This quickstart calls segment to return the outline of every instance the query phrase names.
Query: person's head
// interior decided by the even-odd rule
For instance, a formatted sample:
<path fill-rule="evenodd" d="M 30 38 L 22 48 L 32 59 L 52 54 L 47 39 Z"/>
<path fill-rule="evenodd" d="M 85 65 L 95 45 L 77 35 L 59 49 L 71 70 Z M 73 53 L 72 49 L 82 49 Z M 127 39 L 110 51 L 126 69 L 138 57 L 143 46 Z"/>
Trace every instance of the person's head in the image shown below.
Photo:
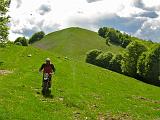
<path fill-rule="evenodd" d="M 46 64 L 50 64 L 51 61 L 50 58 L 46 58 Z"/>

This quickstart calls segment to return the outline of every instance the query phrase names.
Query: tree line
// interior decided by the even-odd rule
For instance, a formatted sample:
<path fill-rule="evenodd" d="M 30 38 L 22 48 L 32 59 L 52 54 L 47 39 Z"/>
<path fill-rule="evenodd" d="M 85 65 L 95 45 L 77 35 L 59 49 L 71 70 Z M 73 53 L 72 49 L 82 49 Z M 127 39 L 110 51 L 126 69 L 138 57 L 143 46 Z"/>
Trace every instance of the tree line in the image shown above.
<path fill-rule="evenodd" d="M 124 46 L 126 47 L 124 52 L 120 54 L 114 54 L 111 52 L 104 52 L 101 50 L 95 49 L 88 52 L 87 51 L 86 62 L 89 63 L 102 67 L 119 73 L 132 77 L 142 80 L 149 83 L 153 83 L 160 80 L 160 44 L 155 44 L 150 48 L 148 48 L 143 44 L 135 41 L 129 40 L 130 41 L 128 45 L 128 43 Z M 117 35 L 118 36 L 122 36 L 119 38 L 123 38 L 127 37 L 125 33 L 123 37 L 123 34 L 118 31 L 111 28 L 102 28 L 108 31 L 108 29 L 110 33 L 107 32 L 107 34 L 101 34 L 104 32 L 99 32 L 103 30 L 100 28 L 98 32 L 99 35 L 104 37 L 107 38 L 106 36 L 109 36 L 109 40 L 120 45 L 122 44 L 122 39 L 118 39 Z M 129 34 L 128 36 L 127 39 L 130 38 Z M 117 34 L 116 35 L 116 36 L 113 35 Z"/>
<path fill-rule="evenodd" d="M 99 36 L 100 36 L 106 39 L 106 43 L 107 45 L 109 41 L 110 42 L 121 46 L 124 48 L 126 48 L 126 47 L 132 40 L 131 41 L 131 36 L 125 33 L 121 33 L 119 30 L 115 30 L 114 28 L 103 27 L 99 29 L 98 32 Z"/>
<path fill-rule="evenodd" d="M 14 42 L 14 44 L 18 45 L 27 46 L 29 45 L 27 44 L 32 44 L 37 41 L 40 41 L 45 35 L 46 34 L 42 31 L 38 32 L 37 32 L 32 35 L 29 39 L 27 39 L 24 37 L 18 37 Z"/>

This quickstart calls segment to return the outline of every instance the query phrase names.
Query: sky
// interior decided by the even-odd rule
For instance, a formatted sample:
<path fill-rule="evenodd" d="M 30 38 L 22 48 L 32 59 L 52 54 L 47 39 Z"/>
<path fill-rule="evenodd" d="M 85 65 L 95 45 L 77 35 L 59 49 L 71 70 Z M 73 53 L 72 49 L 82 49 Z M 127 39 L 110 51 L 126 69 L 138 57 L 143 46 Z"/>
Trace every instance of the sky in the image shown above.
<path fill-rule="evenodd" d="M 112 27 L 121 31 L 140 38 L 157 42 L 160 42 L 160 0 L 11 0 L 11 4 L 9 10 L 9 14 L 11 18 L 9 25 L 10 26 L 9 37 L 10 40 L 15 40 L 17 37 L 24 36 L 28 38 L 36 32 L 43 31 L 47 34 L 51 32 L 59 30 L 70 27 L 80 27 L 95 31 L 97 31 L 101 27 Z"/>

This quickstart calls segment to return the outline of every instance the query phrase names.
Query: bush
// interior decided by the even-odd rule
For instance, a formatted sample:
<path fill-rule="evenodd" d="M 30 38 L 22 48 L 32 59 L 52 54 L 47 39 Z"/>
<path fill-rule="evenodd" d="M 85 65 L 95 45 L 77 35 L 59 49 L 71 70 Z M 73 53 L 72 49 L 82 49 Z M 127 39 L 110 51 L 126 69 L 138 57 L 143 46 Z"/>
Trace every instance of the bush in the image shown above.
<path fill-rule="evenodd" d="M 14 44 L 18 44 L 21 43 L 22 46 L 28 46 L 28 43 L 26 38 L 24 37 L 18 37 L 14 42 Z M 17 42 L 18 42 L 19 43 L 17 43 Z"/>
<path fill-rule="evenodd" d="M 112 70 L 116 72 L 121 73 L 122 72 L 121 68 L 121 64 L 122 56 L 121 54 L 116 54 L 118 55 L 114 55 L 111 60 L 110 63 L 110 68 L 109 66 L 110 70 Z"/>
<path fill-rule="evenodd" d="M 104 38 L 105 38 L 107 28 L 106 30 L 106 27 L 102 27 L 104 28 L 100 28 L 98 31 L 98 35 Z"/>
<path fill-rule="evenodd" d="M 96 61 L 96 65 L 97 65 L 104 68 L 109 69 L 109 65 L 111 58 L 112 60 L 113 54 L 110 52 L 105 52 L 107 53 L 102 53 L 97 56 Z"/>
<path fill-rule="evenodd" d="M 122 47 L 127 48 L 125 47 L 129 45 L 129 44 L 132 40 L 131 41 L 131 36 L 125 33 L 122 33 L 118 30 L 113 29 L 115 28 L 101 27 L 103 28 L 99 28 L 98 32 L 99 36 L 100 36 L 107 39 L 106 43 L 108 46 L 108 39 L 110 43 L 111 42 L 115 44 L 121 45 Z"/>
<path fill-rule="evenodd" d="M 23 46 L 22 45 L 22 43 L 20 42 L 16 42 L 15 45 Z"/>
<path fill-rule="evenodd" d="M 160 80 L 160 45 L 157 45 L 153 47 L 149 52 L 144 52 L 146 53 L 142 54 L 138 61 L 137 67 L 138 71 L 138 74 L 144 78 L 142 79 L 144 79 L 150 82 L 154 82 Z"/>
<path fill-rule="evenodd" d="M 38 32 L 32 35 L 30 39 L 29 40 L 29 44 L 31 44 L 42 39 L 45 35 L 46 34 L 42 31 L 41 31 L 39 32 Z"/>
<path fill-rule="evenodd" d="M 144 78 L 145 74 L 144 70 L 145 72 L 145 60 L 148 52 L 149 51 L 145 52 L 139 57 L 137 64 L 137 71 L 138 75 L 142 78 Z"/>
<path fill-rule="evenodd" d="M 123 73 L 126 75 L 133 77 L 136 77 L 137 75 L 137 62 L 139 58 L 140 55 L 148 49 L 143 45 L 137 42 L 133 42 L 131 43 L 127 46 L 126 51 L 123 55 L 122 64 L 121 68 Z"/>
<path fill-rule="evenodd" d="M 116 30 L 112 28 L 108 28 L 106 33 L 106 37 L 108 37 L 110 41 L 111 42 L 116 44 L 120 44 L 120 38 L 119 40 L 120 37 L 119 36 L 121 35 L 120 31 Z"/>
<path fill-rule="evenodd" d="M 131 41 L 130 39 L 124 38 L 121 40 L 121 46 L 124 48 L 126 48 L 129 44 Z"/>
<path fill-rule="evenodd" d="M 106 45 L 109 46 L 110 46 L 109 43 L 110 40 L 107 36 L 106 39 Z"/>
<path fill-rule="evenodd" d="M 87 63 L 96 64 L 96 58 L 100 53 L 101 55 L 102 51 L 97 49 L 93 49 L 95 50 L 90 50 L 87 54 L 86 61 Z"/>

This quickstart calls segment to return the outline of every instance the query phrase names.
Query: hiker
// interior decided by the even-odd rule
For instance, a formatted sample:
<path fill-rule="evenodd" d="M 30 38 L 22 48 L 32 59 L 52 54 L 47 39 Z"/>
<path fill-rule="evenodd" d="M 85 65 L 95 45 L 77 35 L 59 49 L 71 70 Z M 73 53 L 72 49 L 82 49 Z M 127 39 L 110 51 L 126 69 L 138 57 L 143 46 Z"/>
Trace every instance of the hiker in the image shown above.
<path fill-rule="evenodd" d="M 43 88 L 44 78 L 44 74 L 47 73 L 49 74 L 49 88 L 51 88 L 51 81 L 52 75 L 55 71 L 55 67 L 54 66 L 51 62 L 50 58 L 46 58 L 46 63 L 42 64 L 41 69 L 40 67 L 39 72 L 42 72 L 43 69 L 43 75 L 42 86 Z"/>

